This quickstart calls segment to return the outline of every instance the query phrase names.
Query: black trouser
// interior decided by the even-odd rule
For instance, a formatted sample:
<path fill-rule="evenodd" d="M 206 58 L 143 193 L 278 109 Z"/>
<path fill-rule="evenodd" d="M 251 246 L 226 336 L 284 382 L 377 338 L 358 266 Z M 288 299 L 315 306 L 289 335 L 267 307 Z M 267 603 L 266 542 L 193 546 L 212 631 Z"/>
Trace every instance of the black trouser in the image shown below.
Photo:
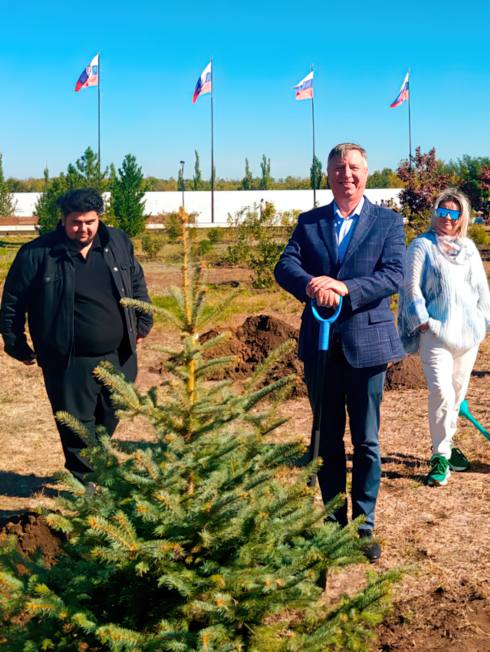
<path fill-rule="evenodd" d="M 73 356 L 66 368 L 46 366 L 42 368 L 48 397 L 54 414 L 58 411 L 65 411 L 78 419 L 94 436 L 96 426 L 103 426 L 110 437 L 115 431 L 118 421 L 110 399 L 109 391 L 93 376 L 93 371 L 103 359 L 111 362 L 116 369 L 122 371 L 128 382 L 134 382 L 137 370 L 136 355 L 132 355 L 121 364 L 119 352 L 114 352 L 101 356 L 93 357 Z M 76 477 L 81 480 L 92 470 L 88 463 L 80 454 L 87 445 L 82 438 L 66 426 L 56 422 L 65 456 L 65 467 Z"/>
<path fill-rule="evenodd" d="M 319 455 L 324 461 L 317 475 L 324 503 L 346 491 L 346 458 L 344 444 L 344 435 L 346 423 L 346 406 L 349 417 L 352 443 L 354 449 L 352 475 L 352 517 L 365 516 L 365 523 L 358 529 L 370 531 L 374 528 L 375 507 L 381 476 L 381 460 L 378 439 L 380 420 L 380 407 L 386 370 L 386 365 L 364 368 L 354 368 L 348 363 L 343 354 L 340 342 L 334 340 L 326 364 L 322 395 L 318 395 L 318 376 L 314 361 L 305 361 L 305 376 L 311 405 L 314 410 L 316 400 L 322 400 L 322 418 L 321 422 Z M 347 506 L 345 503 L 332 517 L 342 525 L 347 525 Z"/>

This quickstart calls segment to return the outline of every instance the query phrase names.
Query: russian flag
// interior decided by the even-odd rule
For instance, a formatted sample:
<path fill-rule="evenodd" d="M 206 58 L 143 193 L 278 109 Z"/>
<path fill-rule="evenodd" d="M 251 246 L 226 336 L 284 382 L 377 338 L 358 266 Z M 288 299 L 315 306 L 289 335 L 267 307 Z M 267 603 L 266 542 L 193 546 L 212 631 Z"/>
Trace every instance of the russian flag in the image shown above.
<path fill-rule="evenodd" d="M 201 74 L 196 84 L 192 101 L 195 104 L 200 95 L 211 93 L 212 89 L 212 62 L 210 62 L 205 68 Z"/>
<path fill-rule="evenodd" d="M 402 85 L 398 94 L 394 101 L 390 104 L 390 108 L 395 108 L 402 104 L 405 101 L 409 99 L 409 75 L 410 71 L 408 71 L 403 81 Z"/>
<path fill-rule="evenodd" d="M 314 72 L 313 70 L 294 87 L 296 90 L 296 94 L 295 99 L 298 100 L 313 99 L 313 82 Z"/>
<path fill-rule="evenodd" d="M 99 80 L 99 53 L 93 57 L 93 58 L 88 66 L 84 70 L 80 76 L 76 84 L 75 88 L 75 92 L 77 92 L 82 88 L 94 86 L 98 86 Z"/>

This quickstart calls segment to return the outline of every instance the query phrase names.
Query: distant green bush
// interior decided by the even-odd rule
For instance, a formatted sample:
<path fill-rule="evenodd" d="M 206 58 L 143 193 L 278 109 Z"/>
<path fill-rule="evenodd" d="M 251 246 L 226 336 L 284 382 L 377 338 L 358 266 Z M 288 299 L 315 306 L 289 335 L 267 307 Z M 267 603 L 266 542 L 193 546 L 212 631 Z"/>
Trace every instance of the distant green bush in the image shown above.
<path fill-rule="evenodd" d="M 427 210 L 421 210 L 419 213 L 411 215 L 406 224 L 405 228 L 406 240 L 406 244 L 409 245 L 413 239 L 422 233 L 426 232 L 430 228 L 431 220 L 431 211 Z"/>
<path fill-rule="evenodd" d="M 249 266 L 253 273 L 252 280 L 252 287 L 259 289 L 271 287 L 274 283 L 273 270 L 286 243 L 297 221 L 297 213 L 278 213 L 272 203 L 266 202 L 264 206 L 256 206 L 243 209 L 228 219 L 232 241 L 228 248 L 226 256 L 226 263 L 233 265 Z"/>
<path fill-rule="evenodd" d="M 208 239 L 204 239 L 199 242 L 198 248 L 199 254 L 200 256 L 204 256 L 209 253 L 212 248 L 212 242 Z"/>
<path fill-rule="evenodd" d="M 143 252 L 149 260 L 156 260 L 164 244 L 164 238 L 162 234 L 160 234 L 149 232 L 145 232 L 141 238 L 141 244 Z"/>
<path fill-rule="evenodd" d="M 480 224 L 471 224 L 468 229 L 468 236 L 474 241 L 476 245 L 480 247 L 488 245 L 490 239 L 488 234 L 484 226 Z"/>
<path fill-rule="evenodd" d="M 215 244 L 221 241 L 223 237 L 223 230 L 219 228 L 212 228 L 208 231 L 207 238 L 211 244 Z"/>
<path fill-rule="evenodd" d="M 162 216 L 165 229 L 165 234 L 169 242 L 173 243 L 179 241 L 182 235 L 182 224 L 179 215 L 178 210 L 173 212 L 163 213 Z M 191 225 L 195 223 L 196 213 L 192 214 L 189 214 L 189 221 Z"/>

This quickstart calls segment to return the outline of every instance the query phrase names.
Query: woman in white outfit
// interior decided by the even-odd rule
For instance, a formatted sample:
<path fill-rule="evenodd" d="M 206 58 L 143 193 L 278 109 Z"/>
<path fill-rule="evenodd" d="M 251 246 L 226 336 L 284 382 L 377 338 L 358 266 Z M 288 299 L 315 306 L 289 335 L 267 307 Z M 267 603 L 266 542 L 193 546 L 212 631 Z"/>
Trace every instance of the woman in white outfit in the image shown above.
<path fill-rule="evenodd" d="M 469 462 L 461 451 L 451 444 L 456 430 L 459 407 L 465 396 L 480 343 L 490 329 L 490 296 L 487 279 L 479 252 L 473 241 L 466 237 L 470 213 L 470 203 L 463 193 L 448 188 L 436 198 L 431 229 L 414 240 L 408 248 L 404 286 L 400 295 L 399 328 L 401 338 L 408 353 L 419 351 L 429 391 L 429 426 L 432 439 L 432 454 L 427 482 L 431 486 L 442 486 L 447 483 L 451 470 L 462 471 L 469 467 Z"/>

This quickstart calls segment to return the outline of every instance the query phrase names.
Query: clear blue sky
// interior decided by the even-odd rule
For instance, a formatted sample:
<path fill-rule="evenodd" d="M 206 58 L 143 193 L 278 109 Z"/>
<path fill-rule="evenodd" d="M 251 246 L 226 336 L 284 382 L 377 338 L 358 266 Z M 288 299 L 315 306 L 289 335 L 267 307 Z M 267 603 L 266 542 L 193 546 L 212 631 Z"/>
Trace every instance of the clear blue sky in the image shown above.
<path fill-rule="evenodd" d="M 119 163 L 127 152 L 135 154 L 146 175 L 177 176 L 178 160 L 186 160 L 186 176 L 191 176 L 195 149 L 200 152 L 203 175 L 209 175 L 209 95 L 190 103 L 196 79 L 212 55 L 214 62 L 215 156 L 218 177 L 242 177 L 245 156 L 258 176 L 261 153 L 271 158 L 273 176 L 307 175 L 311 157 L 311 117 L 309 101 L 295 102 L 293 87 L 314 64 L 317 153 L 323 162 L 332 144 L 352 139 L 368 149 L 371 170 L 395 166 L 407 153 L 407 106 L 389 109 L 408 67 L 411 71 L 413 142 L 425 151 L 433 145 L 444 160 L 467 154 L 477 156 L 490 155 L 490 2 L 486 0 L 429 0 L 408 2 L 311 0 L 307 3 L 284 1 L 212 2 L 151 0 L 81 3 L 53 0 L 0 0 L 1 33 L 0 60 L 2 75 L 0 110 L 0 150 L 4 155 L 4 174 L 17 177 L 40 176 L 45 165 L 56 175 L 90 146 L 96 149 L 96 88 L 73 92 L 76 79 L 97 51 L 101 53 L 102 127 L 102 164 Z"/>

